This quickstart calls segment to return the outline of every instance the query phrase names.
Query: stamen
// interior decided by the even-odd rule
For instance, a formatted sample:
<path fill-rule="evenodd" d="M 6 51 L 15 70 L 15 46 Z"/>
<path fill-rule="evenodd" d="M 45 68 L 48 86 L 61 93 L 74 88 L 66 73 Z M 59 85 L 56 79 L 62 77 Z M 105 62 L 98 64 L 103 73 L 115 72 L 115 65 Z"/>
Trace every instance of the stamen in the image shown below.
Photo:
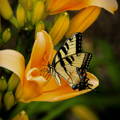
<path fill-rule="evenodd" d="M 38 68 L 33 68 L 29 70 L 26 75 L 26 79 L 29 81 L 34 81 L 35 82 L 41 87 L 47 83 L 48 82 L 46 78 L 45 80 L 45 77 L 41 75 L 40 74 L 40 69 Z"/>

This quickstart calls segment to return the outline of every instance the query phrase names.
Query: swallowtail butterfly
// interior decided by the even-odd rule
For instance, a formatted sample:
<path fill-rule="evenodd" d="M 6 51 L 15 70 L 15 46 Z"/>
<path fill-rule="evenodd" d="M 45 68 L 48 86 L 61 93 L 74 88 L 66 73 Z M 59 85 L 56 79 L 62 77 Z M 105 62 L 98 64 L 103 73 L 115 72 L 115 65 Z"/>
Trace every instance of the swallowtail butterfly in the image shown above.
<path fill-rule="evenodd" d="M 87 69 L 90 61 L 92 57 L 92 53 L 82 52 L 82 48 L 81 44 L 82 40 L 82 34 L 80 33 L 76 33 L 70 38 L 68 38 L 62 46 L 57 52 L 53 59 L 52 64 L 48 64 L 48 67 L 50 72 L 55 78 L 55 79 L 60 86 L 61 84 L 61 77 L 63 77 L 74 90 L 82 90 L 90 87 L 91 84 L 88 83 L 89 79 L 87 77 Z M 74 73 L 76 74 L 73 74 Z"/>

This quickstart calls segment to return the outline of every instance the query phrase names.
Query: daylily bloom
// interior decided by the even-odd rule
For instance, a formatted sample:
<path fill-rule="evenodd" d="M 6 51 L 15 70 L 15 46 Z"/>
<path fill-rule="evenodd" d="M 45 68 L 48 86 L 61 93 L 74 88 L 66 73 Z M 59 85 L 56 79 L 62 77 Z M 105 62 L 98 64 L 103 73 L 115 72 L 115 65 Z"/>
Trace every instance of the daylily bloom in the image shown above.
<path fill-rule="evenodd" d="M 45 73 L 44 67 L 46 70 L 48 63 L 52 63 L 52 60 L 56 52 L 53 48 L 53 44 L 50 36 L 47 32 L 43 31 L 42 31 L 38 33 L 37 34 L 36 39 L 34 43 L 30 59 L 25 69 L 25 62 L 24 58 L 19 52 L 12 50 L 1 50 L 0 53 L 0 66 L 8 69 L 12 71 L 19 76 L 20 80 L 20 82 L 16 92 L 16 96 L 18 100 L 23 102 L 38 101 L 47 101 L 51 102 L 55 101 L 59 101 L 74 97 L 88 92 L 95 88 L 99 85 L 98 79 L 92 74 L 88 72 L 87 73 L 87 77 L 89 78 L 89 82 L 93 85 L 92 88 L 93 89 L 87 89 L 79 91 L 75 90 L 74 90 L 68 85 L 67 81 L 62 78 L 61 79 L 61 86 L 56 83 L 55 78 L 46 71 Z"/>
<path fill-rule="evenodd" d="M 68 37 L 77 32 L 81 32 L 82 33 L 93 24 L 98 17 L 101 11 L 102 10 L 98 7 L 91 6 L 93 7 L 89 7 L 87 8 L 82 10 L 71 19 L 70 22 L 69 28 L 66 34 L 67 38 Z"/>
<path fill-rule="evenodd" d="M 80 10 L 80 12 L 71 18 L 69 28 L 66 34 L 67 37 L 71 36 L 73 33 L 78 32 L 83 32 L 89 27 L 93 24 L 98 17 L 101 11 L 101 8 L 103 8 L 112 13 L 113 13 L 117 10 L 118 6 L 117 1 L 115 0 L 47 0 L 47 10 L 49 15 L 57 14 L 65 11 L 74 10 Z"/>
<path fill-rule="evenodd" d="M 91 7 L 89 6 L 94 6 L 106 9 L 107 10 L 112 13 L 114 13 L 114 11 L 116 11 L 118 7 L 117 1 L 115 0 L 47 0 L 47 10 L 49 13 L 50 14 L 55 14 L 66 11 L 71 10 L 80 10 L 84 8 Z"/>

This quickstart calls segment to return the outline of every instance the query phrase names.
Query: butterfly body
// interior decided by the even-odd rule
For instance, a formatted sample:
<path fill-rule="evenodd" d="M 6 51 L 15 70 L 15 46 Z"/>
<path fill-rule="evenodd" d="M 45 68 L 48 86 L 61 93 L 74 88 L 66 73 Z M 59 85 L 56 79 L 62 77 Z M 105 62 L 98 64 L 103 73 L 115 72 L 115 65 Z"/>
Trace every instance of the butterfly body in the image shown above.
<path fill-rule="evenodd" d="M 80 68 L 76 68 L 77 72 L 79 76 L 80 81 L 79 82 L 79 83 L 73 85 L 72 87 L 74 90 L 79 89 L 79 90 L 83 90 L 87 88 L 91 89 L 90 85 L 91 86 L 93 85 L 87 82 L 89 82 L 89 78 L 87 78 L 87 75 L 86 70 L 84 70 Z"/>
<path fill-rule="evenodd" d="M 71 38 L 67 39 L 65 43 L 63 45 L 57 52 L 55 56 L 51 65 L 49 63 L 48 67 L 50 71 L 50 72 L 55 78 L 56 82 L 60 85 L 61 85 L 61 77 L 65 79 L 72 88 L 76 90 L 77 89 L 79 90 L 86 89 L 88 81 L 86 73 L 87 68 L 91 58 L 91 54 L 90 53 L 86 53 L 82 52 L 81 42 L 82 40 L 82 34 L 80 33 L 75 33 Z M 82 74 L 81 70 L 86 72 L 84 73 L 86 74 Z"/>

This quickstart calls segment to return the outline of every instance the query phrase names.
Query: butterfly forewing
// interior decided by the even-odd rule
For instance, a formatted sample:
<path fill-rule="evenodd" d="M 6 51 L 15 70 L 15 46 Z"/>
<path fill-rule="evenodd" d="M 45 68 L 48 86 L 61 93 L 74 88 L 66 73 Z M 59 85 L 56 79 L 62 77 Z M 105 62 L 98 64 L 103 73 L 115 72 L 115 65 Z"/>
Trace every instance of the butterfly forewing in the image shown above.
<path fill-rule="evenodd" d="M 56 62 L 63 58 L 73 54 L 76 54 L 82 52 L 82 50 L 80 49 L 82 49 L 81 45 L 82 39 L 82 34 L 81 33 L 78 33 L 74 34 L 71 38 L 67 39 L 63 45 L 58 51 L 54 58 L 54 62 Z"/>

